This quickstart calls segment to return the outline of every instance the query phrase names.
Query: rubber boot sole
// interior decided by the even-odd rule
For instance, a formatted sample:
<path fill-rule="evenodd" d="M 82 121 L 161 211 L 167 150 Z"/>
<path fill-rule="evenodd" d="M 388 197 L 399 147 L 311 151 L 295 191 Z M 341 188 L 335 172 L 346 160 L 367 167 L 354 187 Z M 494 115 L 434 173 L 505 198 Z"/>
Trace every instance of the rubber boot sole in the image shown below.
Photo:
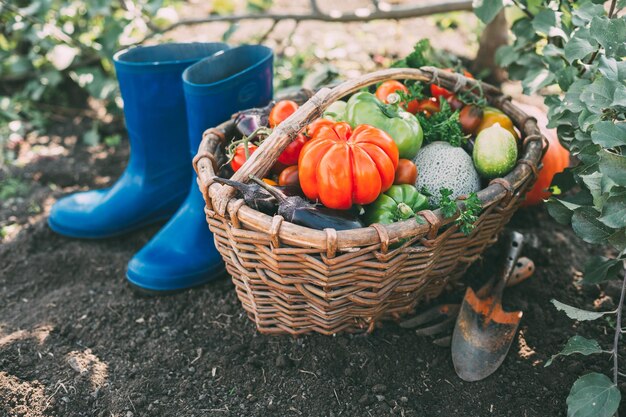
<path fill-rule="evenodd" d="M 208 279 L 193 285 L 180 288 L 162 290 L 143 287 L 133 281 L 127 272 L 126 276 L 128 284 L 135 293 L 140 296 L 147 297 L 168 296 L 178 294 L 190 289 L 198 288 L 216 280 L 229 277 L 229 276 L 224 265 Z M 192 276 L 197 276 L 201 274 L 195 274 Z"/>

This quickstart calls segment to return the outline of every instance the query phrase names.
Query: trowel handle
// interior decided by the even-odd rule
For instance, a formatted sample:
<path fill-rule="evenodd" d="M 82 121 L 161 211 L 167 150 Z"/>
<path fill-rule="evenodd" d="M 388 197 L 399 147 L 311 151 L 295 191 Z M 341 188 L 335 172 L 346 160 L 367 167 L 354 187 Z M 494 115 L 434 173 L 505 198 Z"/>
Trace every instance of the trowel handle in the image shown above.
<path fill-rule="evenodd" d="M 500 296 L 502 292 L 513 272 L 516 264 L 521 254 L 523 245 L 524 237 L 521 233 L 512 230 L 508 242 L 508 246 L 506 249 L 506 256 L 501 274 L 496 285 L 494 293 Z"/>

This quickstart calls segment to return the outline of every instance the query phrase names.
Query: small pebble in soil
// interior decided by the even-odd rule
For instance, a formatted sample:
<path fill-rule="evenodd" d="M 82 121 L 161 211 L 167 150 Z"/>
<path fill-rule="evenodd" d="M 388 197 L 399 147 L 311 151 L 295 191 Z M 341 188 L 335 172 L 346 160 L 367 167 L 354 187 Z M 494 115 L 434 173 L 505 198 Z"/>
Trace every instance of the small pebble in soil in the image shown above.
<path fill-rule="evenodd" d="M 372 387 L 372 392 L 376 394 L 383 393 L 385 392 L 387 388 L 386 385 L 382 384 L 377 384 Z"/>
<path fill-rule="evenodd" d="M 367 405 L 371 404 L 372 400 L 370 396 L 368 394 L 364 394 L 359 398 L 358 403 L 362 405 Z"/>
<path fill-rule="evenodd" d="M 408 403 L 408 398 L 404 396 L 403 396 L 401 397 L 400 398 L 400 402 L 404 403 Z"/>
<path fill-rule="evenodd" d="M 277 368 L 286 368 L 290 366 L 291 364 L 291 360 L 285 355 L 279 355 L 276 359 L 275 364 Z"/>
<path fill-rule="evenodd" d="M 379 395 L 381 394 L 377 395 L 376 396 L 376 397 L 379 402 L 383 402 L 385 400 L 385 396 L 383 395 Z"/>

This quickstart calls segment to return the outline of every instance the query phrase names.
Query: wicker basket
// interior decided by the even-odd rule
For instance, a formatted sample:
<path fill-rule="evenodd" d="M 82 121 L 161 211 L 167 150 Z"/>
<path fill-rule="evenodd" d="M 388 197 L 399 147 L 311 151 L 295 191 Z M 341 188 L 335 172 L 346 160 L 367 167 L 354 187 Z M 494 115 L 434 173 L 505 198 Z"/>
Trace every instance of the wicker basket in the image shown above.
<path fill-rule="evenodd" d="M 480 257 L 485 248 L 495 242 L 498 234 L 517 208 L 522 196 L 535 179 L 545 143 L 535 121 L 518 109 L 494 87 L 484 83 L 481 88 L 491 104 L 508 114 L 523 134 L 523 151 L 516 167 L 506 177 L 494 180 L 478 194 L 484 208 L 472 234 L 467 236 L 459 232 L 451 219 L 445 219 L 439 211 L 421 211 L 424 225 L 414 219 L 397 223 L 344 231 L 311 229 L 290 223 L 279 216 L 270 217 L 243 204 L 243 200 L 234 198 L 234 188 L 213 182 L 219 164 L 223 163 L 225 139 L 233 137 L 234 127 L 232 120 L 206 131 L 194 162 L 200 188 L 206 202 L 205 212 L 218 249 L 234 282 L 240 302 L 261 333 L 294 335 L 313 332 L 329 335 L 340 332 L 372 331 L 378 321 L 413 311 L 417 303 L 437 297 L 448 284 L 458 281 L 470 264 Z M 245 182 L 251 174 L 261 177 L 268 172 L 284 148 L 307 124 L 319 117 L 324 109 L 333 102 L 362 88 L 389 79 L 409 79 L 438 84 L 450 90 L 476 91 L 476 81 L 430 67 L 418 69 L 392 69 L 375 72 L 332 88 L 322 88 L 271 134 L 232 179 Z M 391 244 L 403 241 L 401 246 Z"/>

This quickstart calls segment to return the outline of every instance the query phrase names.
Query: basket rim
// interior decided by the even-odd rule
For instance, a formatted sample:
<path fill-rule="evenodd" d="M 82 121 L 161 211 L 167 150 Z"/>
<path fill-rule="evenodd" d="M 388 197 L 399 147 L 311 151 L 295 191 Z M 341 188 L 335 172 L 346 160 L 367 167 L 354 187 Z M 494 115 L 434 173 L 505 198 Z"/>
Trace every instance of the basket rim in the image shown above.
<path fill-rule="evenodd" d="M 443 86 L 456 92 L 463 90 L 471 92 L 478 87 L 483 91 L 490 104 L 507 114 L 522 134 L 523 150 L 514 167 L 506 176 L 495 179 L 477 193 L 483 207 L 482 213 L 490 206 L 515 195 L 537 172 L 547 142 L 538 128 L 536 119 L 529 116 L 511 102 L 511 97 L 505 95 L 497 88 L 487 83 L 432 67 L 421 67 L 420 69 L 398 68 L 376 71 L 355 79 L 348 80 L 331 89 L 324 88 L 308 100 L 321 114 L 320 106 L 337 100 L 365 86 L 389 79 L 414 79 Z M 232 223 L 242 223 L 254 230 L 270 232 L 276 245 L 281 241 L 287 244 L 314 249 L 325 249 L 330 257 L 337 251 L 348 251 L 354 248 L 381 244 L 386 250 L 390 242 L 422 235 L 437 236 L 439 228 L 453 222 L 457 217 L 445 218 L 439 209 L 419 212 L 424 222 L 419 222 L 414 218 L 386 225 L 377 224 L 355 229 L 337 231 L 333 229 L 317 230 L 283 221 L 280 215 L 271 216 L 255 210 L 236 199 L 229 198 L 219 215 L 230 216 Z M 213 128 L 206 131 L 193 165 L 198 175 L 198 184 L 208 205 L 218 195 L 223 195 L 225 186 L 212 181 L 214 157 L 207 150 L 210 136 L 224 138 Z M 286 133 L 292 135 L 302 130 L 290 128 Z M 462 207 L 462 198 L 457 200 L 457 206 Z M 208 215 L 215 209 L 204 208 Z"/>

